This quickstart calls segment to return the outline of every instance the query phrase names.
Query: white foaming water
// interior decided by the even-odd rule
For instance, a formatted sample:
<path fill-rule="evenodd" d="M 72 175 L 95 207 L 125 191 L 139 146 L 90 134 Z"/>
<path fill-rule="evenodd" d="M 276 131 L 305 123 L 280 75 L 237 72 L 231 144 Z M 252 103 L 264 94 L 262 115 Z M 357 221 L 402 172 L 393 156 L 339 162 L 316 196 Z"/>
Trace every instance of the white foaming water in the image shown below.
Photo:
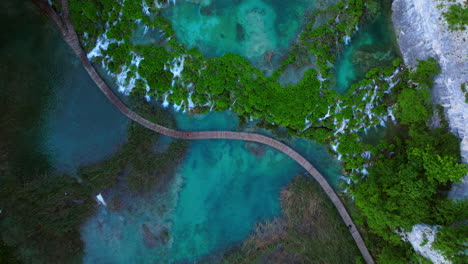
<path fill-rule="evenodd" d="M 97 200 L 99 204 L 104 205 L 102 206 L 107 206 L 107 204 L 104 199 L 101 193 L 99 193 L 96 197 Z"/>
<path fill-rule="evenodd" d="M 343 103 L 340 99 L 337 103 L 335 110 L 335 114 L 339 113 L 339 111 L 340 113 L 342 109 L 341 108 L 341 103 Z"/>
<path fill-rule="evenodd" d="M 88 59 L 91 59 L 95 57 L 99 57 L 102 56 L 102 51 L 104 51 L 108 49 L 109 44 L 116 42 L 118 41 L 114 40 L 111 40 L 107 38 L 106 32 L 97 38 L 96 45 L 87 55 Z"/>
<path fill-rule="evenodd" d="M 168 97 L 168 93 L 166 92 L 163 97 L 163 101 L 162 105 L 165 109 L 166 108 L 169 106 Z"/>
<path fill-rule="evenodd" d="M 324 120 L 331 116 L 330 111 L 331 111 L 331 107 L 329 104 L 328 109 L 328 110 L 325 116 L 321 118 L 317 119 L 320 121 Z"/>
<path fill-rule="evenodd" d="M 388 108 L 388 115 L 394 123 L 396 122 L 396 118 L 393 112 L 396 105 L 392 105 L 394 106 Z"/>
<path fill-rule="evenodd" d="M 155 6 L 159 9 L 161 9 L 165 6 L 163 4 L 158 1 L 155 1 Z"/>
<path fill-rule="evenodd" d="M 149 8 L 151 8 L 146 4 L 145 0 L 143 0 L 142 3 L 142 10 L 145 15 L 150 16 Z"/>
<path fill-rule="evenodd" d="M 322 77 L 323 76 L 319 73 L 316 77 L 320 82 L 323 82 L 327 80 L 326 78 Z"/>
<path fill-rule="evenodd" d="M 341 127 L 336 130 L 334 134 L 336 135 L 340 133 L 344 133 L 348 123 L 349 119 L 343 119 L 341 125 Z"/>
<path fill-rule="evenodd" d="M 351 39 L 351 37 L 349 36 L 344 36 L 343 38 L 345 45 L 348 45 L 350 43 Z"/>
<path fill-rule="evenodd" d="M 332 150 L 337 153 L 338 153 L 338 149 L 337 151 L 339 145 L 341 144 L 338 142 L 336 143 L 331 145 Z"/>
<path fill-rule="evenodd" d="M 361 155 L 363 158 L 368 160 L 371 159 L 372 155 L 370 151 L 366 151 L 362 153 L 361 154 Z"/>
<path fill-rule="evenodd" d="M 109 74 L 117 79 L 116 82 L 118 86 L 118 91 L 127 95 L 130 94 L 130 93 L 135 86 L 137 80 L 141 80 L 147 84 L 147 81 L 140 76 L 138 72 L 139 71 L 135 72 L 133 77 L 128 78 L 128 75 L 131 71 L 129 66 L 126 65 L 122 67 L 122 71 L 118 74 L 114 74 L 110 73 Z M 134 65 L 138 68 L 140 63 L 144 58 L 140 56 L 134 52 L 131 52 L 132 58 L 132 60 L 130 66 Z"/>
<path fill-rule="evenodd" d="M 192 100 L 192 96 L 193 92 L 194 91 L 189 92 L 189 95 L 187 99 L 188 104 L 188 108 L 191 109 L 195 107 L 195 105 Z"/>
<path fill-rule="evenodd" d="M 181 110 L 183 105 L 184 105 L 183 101 L 180 105 L 176 104 L 173 104 L 174 110 L 178 112 L 179 111 Z"/>
<path fill-rule="evenodd" d="M 173 75 L 173 79 L 182 77 L 181 76 L 181 74 L 184 68 L 185 56 L 183 55 L 173 59 L 172 64 L 173 65 L 169 68 L 171 72 Z"/>
<path fill-rule="evenodd" d="M 361 173 L 364 175 L 368 175 L 369 173 L 366 168 L 365 168 L 361 170 Z"/>

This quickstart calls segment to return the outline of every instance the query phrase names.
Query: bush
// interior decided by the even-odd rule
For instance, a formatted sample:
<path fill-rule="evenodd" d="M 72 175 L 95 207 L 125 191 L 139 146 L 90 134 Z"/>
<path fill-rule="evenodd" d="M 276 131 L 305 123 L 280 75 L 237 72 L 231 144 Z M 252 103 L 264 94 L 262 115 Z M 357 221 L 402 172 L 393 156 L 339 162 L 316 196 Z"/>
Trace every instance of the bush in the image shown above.
<path fill-rule="evenodd" d="M 448 10 L 447 12 L 443 13 L 443 15 L 449 25 L 450 30 L 465 30 L 467 25 L 468 25 L 468 8 L 464 5 L 463 7 L 461 3 L 456 3 L 458 4 L 451 5 Z"/>

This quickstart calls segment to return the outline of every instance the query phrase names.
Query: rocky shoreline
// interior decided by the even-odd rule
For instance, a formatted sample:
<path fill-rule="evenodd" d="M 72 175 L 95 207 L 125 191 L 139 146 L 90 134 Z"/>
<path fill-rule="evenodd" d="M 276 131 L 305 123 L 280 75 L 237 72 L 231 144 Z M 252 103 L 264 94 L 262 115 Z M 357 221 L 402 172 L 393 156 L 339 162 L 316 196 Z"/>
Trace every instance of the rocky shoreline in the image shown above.
<path fill-rule="evenodd" d="M 463 162 L 468 164 L 468 105 L 465 101 L 465 96 L 460 86 L 468 81 L 468 37 L 468 31 L 450 31 L 446 22 L 442 15 L 450 4 L 443 2 L 444 6 L 440 6 L 442 2 L 422 0 L 394 0 L 392 7 L 392 18 L 399 47 L 406 65 L 413 67 L 417 64 L 417 60 L 421 60 L 433 57 L 439 62 L 442 72 L 435 79 L 435 84 L 432 91 L 433 103 L 442 105 L 450 127 L 450 131 L 461 140 L 460 150 Z M 449 194 L 450 198 L 459 199 L 468 196 L 468 174 L 461 184 L 455 184 Z M 455 3 L 461 3 L 463 0 L 455 0 Z"/>

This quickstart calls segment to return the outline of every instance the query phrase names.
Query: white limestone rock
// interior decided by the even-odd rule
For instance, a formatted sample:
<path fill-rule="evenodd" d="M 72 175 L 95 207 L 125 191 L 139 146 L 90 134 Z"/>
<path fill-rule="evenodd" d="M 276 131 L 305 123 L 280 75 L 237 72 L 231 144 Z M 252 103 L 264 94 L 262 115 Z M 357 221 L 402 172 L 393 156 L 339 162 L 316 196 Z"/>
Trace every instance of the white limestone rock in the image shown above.
<path fill-rule="evenodd" d="M 461 84 L 468 81 L 468 31 L 450 31 L 447 24 L 442 15 L 447 9 L 449 5 L 456 3 L 462 3 L 463 0 L 457 0 L 453 3 L 443 2 L 446 6 L 442 8 L 436 7 L 442 2 L 423 0 L 394 0 L 392 7 L 393 12 L 392 17 L 399 46 L 405 62 L 409 67 L 414 67 L 419 59 L 435 58 L 440 64 L 442 71 L 435 79 L 435 83 L 432 93 L 434 103 L 444 106 L 446 116 L 449 122 L 450 131 L 461 140 L 461 153 L 463 162 L 468 164 L 468 105 L 465 101 L 465 97 L 461 89 Z M 462 183 L 453 187 L 449 195 L 456 200 L 468 196 L 468 174 Z"/>
<path fill-rule="evenodd" d="M 434 240 L 437 233 L 438 226 L 431 226 L 424 224 L 418 224 L 413 227 L 411 232 L 407 232 L 402 234 L 404 240 L 410 242 L 416 252 L 436 264 L 450 264 L 451 262 L 446 259 L 440 252 L 432 248 L 432 244 Z"/>

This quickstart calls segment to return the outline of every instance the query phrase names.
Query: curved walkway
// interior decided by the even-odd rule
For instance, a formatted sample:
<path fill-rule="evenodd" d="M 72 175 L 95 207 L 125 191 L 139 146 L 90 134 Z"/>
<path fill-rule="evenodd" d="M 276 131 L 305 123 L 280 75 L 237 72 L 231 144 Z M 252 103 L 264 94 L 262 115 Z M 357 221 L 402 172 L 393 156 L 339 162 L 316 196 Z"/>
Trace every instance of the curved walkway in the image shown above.
<path fill-rule="evenodd" d="M 109 100 L 127 117 L 145 127 L 161 134 L 175 138 L 195 140 L 206 139 L 221 139 L 240 140 L 256 142 L 270 146 L 284 153 L 301 165 L 321 186 L 336 207 L 345 224 L 349 227 L 350 232 L 366 263 L 373 264 L 374 262 L 361 236 L 351 218 L 340 199 L 326 180 L 305 158 L 284 143 L 269 137 L 259 134 L 240 132 L 218 131 L 184 132 L 167 128 L 151 122 L 129 109 L 112 91 L 106 84 L 89 61 L 85 53 L 81 47 L 76 33 L 69 15 L 68 0 L 62 0 L 61 17 L 51 8 L 45 0 L 33 0 L 37 6 L 43 10 L 55 23 L 61 32 L 62 37 L 74 52 L 92 79 Z"/>

